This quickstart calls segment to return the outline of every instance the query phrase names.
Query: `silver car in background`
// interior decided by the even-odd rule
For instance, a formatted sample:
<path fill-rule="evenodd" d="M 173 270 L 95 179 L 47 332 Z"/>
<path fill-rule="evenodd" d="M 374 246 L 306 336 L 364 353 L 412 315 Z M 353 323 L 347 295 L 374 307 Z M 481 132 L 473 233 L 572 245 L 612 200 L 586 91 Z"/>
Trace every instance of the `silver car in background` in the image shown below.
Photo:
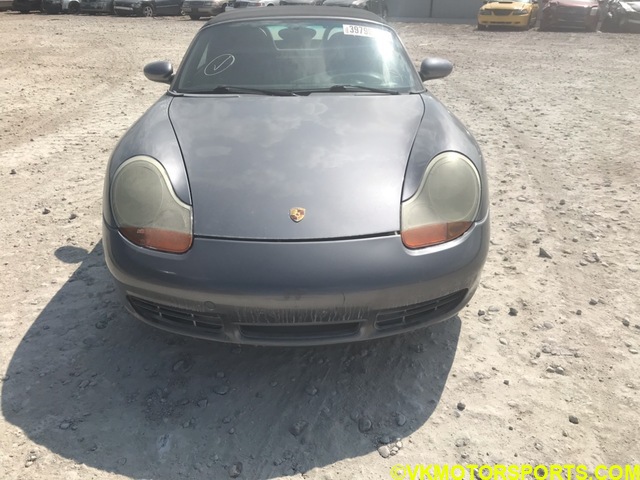
<path fill-rule="evenodd" d="M 182 7 L 182 14 L 188 16 L 193 20 L 197 20 L 203 17 L 212 17 L 225 11 L 229 0 L 184 0 Z"/>
<path fill-rule="evenodd" d="M 44 13 L 51 14 L 64 13 L 75 14 L 79 13 L 79 0 L 42 0 L 42 9 Z"/>
<path fill-rule="evenodd" d="M 114 0 L 80 0 L 80 13 L 93 14 L 114 14 Z"/>

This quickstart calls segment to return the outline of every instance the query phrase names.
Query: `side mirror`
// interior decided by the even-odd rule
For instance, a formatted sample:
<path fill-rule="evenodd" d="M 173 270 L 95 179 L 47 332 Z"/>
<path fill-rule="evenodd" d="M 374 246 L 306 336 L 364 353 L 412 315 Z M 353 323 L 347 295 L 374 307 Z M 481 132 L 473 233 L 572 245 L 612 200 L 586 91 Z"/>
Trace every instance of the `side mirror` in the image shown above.
<path fill-rule="evenodd" d="M 152 81 L 157 82 L 170 84 L 174 76 L 173 67 L 171 63 L 167 61 L 156 61 L 146 65 L 144 68 L 144 74 L 146 78 Z"/>
<path fill-rule="evenodd" d="M 419 73 L 423 82 L 429 80 L 443 78 L 449 75 L 453 69 L 453 64 L 447 60 L 439 58 L 429 58 L 424 59 L 421 64 Z"/>

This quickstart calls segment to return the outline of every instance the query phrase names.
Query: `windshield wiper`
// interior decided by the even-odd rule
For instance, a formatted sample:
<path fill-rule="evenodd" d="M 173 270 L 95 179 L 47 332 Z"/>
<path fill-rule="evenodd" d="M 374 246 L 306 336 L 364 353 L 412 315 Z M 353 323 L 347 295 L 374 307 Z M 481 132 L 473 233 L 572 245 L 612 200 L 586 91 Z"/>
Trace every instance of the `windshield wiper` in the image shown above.
<path fill-rule="evenodd" d="M 359 91 L 365 91 L 369 92 L 389 94 L 393 95 L 397 95 L 400 93 L 396 90 L 374 87 L 365 86 L 361 85 L 340 84 L 334 85 L 329 88 L 329 91 L 334 92 Z"/>
<path fill-rule="evenodd" d="M 329 87 L 313 89 L 295 90 L 296 94 L 307 95 L 311 93 L 336 92 L 369 92 L 396 95 L 401 94 L 397 90 L 366 86 L 362 85 L 344 84 L 337 84 Z"/>
<path fill-rule="evenodd" d="M 247 87 L 224 85 L 219 85 L 212 89 L 199 91 L 186 91 L 180 93 L 187 94 L 233 94 L 237 93 L 241 94 L 243 93 L 260 95 L 283 96 L 297 96 L 297 94 L 292 91 L 286 90 L 268 89 Z"/>

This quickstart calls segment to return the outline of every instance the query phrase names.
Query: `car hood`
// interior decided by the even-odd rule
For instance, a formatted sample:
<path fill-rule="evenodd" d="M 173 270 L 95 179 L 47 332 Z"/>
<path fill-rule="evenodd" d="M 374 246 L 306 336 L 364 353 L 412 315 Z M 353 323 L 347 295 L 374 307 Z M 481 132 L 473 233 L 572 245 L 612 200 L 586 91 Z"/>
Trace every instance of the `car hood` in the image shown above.
<path fill-rule="evenodd" d="M 632 11 L 636 12 L 640 12 L 640 1 L 636 2 L 620 2 L 620 5 L 627 11 L 632 12 Z"/>
<path fill-rule="evenodd" d="M 503 9 L 507 10 L 526 9 L 531 7 L 531 4 L 527 3 L 515 2 L 490 2 L 482 6 L 483 8 L 494 9 Z"/>
<path fill-rule="evenodd" d="M 228 238 L 279 240 L 303 240 L 367 236 L 399 231 L 400 204 L 407 161 L 424 111 L 424 104 L 420 95 L 370 95 L 316 94 L 302 97 L 253 96 L 175 97 L 168 111 L 184 158 L 192 194 L 195 235 Z M 297 224 L 290 217 L 291 208 L 305 208 L 305 218 Z"/>

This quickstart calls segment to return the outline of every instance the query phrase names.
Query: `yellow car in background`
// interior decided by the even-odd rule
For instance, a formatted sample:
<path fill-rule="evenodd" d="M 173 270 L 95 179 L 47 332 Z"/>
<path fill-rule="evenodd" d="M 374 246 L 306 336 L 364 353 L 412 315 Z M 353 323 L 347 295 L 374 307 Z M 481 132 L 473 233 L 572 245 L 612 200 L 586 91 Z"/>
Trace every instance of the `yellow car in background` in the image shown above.
<path fill-rule="evenodd" d="M 493 26 L 502 26 L 519 28 L 527 30 L 537 24 L 539 13 L 539 0 L 520 0 L 518 1 L 486 1 L 480 9 L 478 13 L 478 22 L 477 26 L 479 30 L 483 30 Z"/>

